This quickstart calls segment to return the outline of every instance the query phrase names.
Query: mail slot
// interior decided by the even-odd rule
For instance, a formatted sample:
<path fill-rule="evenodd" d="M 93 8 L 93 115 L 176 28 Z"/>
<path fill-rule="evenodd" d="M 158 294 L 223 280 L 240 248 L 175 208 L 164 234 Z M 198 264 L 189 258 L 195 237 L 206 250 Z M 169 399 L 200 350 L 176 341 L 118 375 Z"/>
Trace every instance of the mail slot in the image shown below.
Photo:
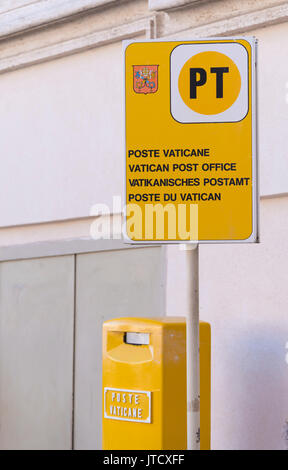
<path fill-rule="evenodd" d="M 142 318 L 121 318 L 105 322 L 103 326 L 103 450 L 116 450 L 143 449 L 150 450 L 181 450 L 187 448 L 186 433 L 186 327 L 185 318 L 180 317 Z M 205 322 L 200 322 L 199 334 L 200 348 L 200 449 L 210 449 L 210 325 Z"/>

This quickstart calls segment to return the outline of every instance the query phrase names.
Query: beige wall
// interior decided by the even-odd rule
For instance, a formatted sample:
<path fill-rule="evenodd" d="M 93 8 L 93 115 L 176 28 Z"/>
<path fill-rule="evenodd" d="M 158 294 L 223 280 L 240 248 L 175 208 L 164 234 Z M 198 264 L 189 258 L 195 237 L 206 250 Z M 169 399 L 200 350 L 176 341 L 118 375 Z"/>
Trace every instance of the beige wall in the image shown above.
<path fill-rule="evenodd" d="M 201 300 L 201 316 L 211 322 L 213 334 L 212 358 L 212 405 L 213 427 L 212 440 L 214 448 L 237 449 L 285 449 L 284 431 L 288 413 L 288 402 L 287 393 L 288 385 L 287 362 L 285 361 L 288 326 L 287 314 L 288 308 L 287 283 L 288 249 L 288 197 L 263 200 L 261 204 L 261 241 L 260 245 L 238 246 L 224 245 L 216 248 L 212 246 L 201 247 L 200 258 Z"/>
<path fill-rule="evenodd" d="M 288 240 L 287 236 L 288 230 L 287 214 L 288 210 L 288 197 L 261 200 L 261 221 L 260 244 L 254 245 L 201 245 L 200 250 L 200 318 L 211 323 L 212 336 L 212 449 L 285 449 L 284 428 L 288 413 L 287 391 L 288 383 L 286 353 L 287 355 L 287 322 L 288 300 L 287 292 Z M 184 253 L 177 247 L 169 247 L 168 253 L 166 304 L 168 315 L 181 315 L 186 306 L 183 302 L 183 290 L 186 286 Z"/>
<path fill-rule="evenodd" d="M 249 33 L 259 38 L 259 143 L 261 196 L 288 192 L 287 177 L 288 165 L 285 152 L 286 120 L 288 115 L 287 86 L 288 65 L 283 45 L 288 32 L 288 22 L 283 23 L 284 7 L 280 1 L 266 1 L 266 21 L 262 8 L 259 13 L 250 12 L 252 2 L 242 2 L 242 16 L 236 17 L 240 9 L 237 3 L 230 1 L 201 3 L 186 10 L 150 13 L 147 2 L 126 2 L 113 14 L 114 9 L 96 11 L 78 22 L 74 19 L 70 26 L 55 26 L 55 44 L 51 45 L 50 30 L 24 34 L 21 41 L 16 37 L 4 43 L 3 55 L 8 57 L 2 63 L 3 70 L 0 79 L 2 102 L 0 116 L 2 133 L 0 146 L 1 154 L 5 156 L 0 177 L 0 226 L 8 226 L 84 217 L 89 216 L 91 208 L 95 203 L 107 203 L 112 209 L 112 196 L 123 194 L 123 104 L 122 41 L 126 37 L 176 37 L 176 30 L 186 29 L 177 36 L 185 38 L 213 34 L 212 26 L 222 29 L 237 28 L 234 20 L 238 18 L 238 28 L 245 30 L 245 21 L 255 24 L 267 21 L 268 27 L 257 29 L 249 27 Z M 269 25 L 271 14 L 278 14 L 281 24 Z M 208 24 L 189 27 L 187 16 L 192 26 L 197 16 Z M 119 18 L 118 27 L 111 27 L 118 14 Z M 89 32 L 85 37 L 83 27 L 86 21 Z M 30 49 L 39 46 L 38 57 Z M 8 72 L 14 65 L 18 70 Z M 124 23 L 127 15 L 131 23 Z M 77 33 L 82 35 L 80 44 Z M 62 59 L 52 60 L 60 55 Z"/>
<path fill-rule="evenodd" d="M 121 42 L 51 62 L 20 70 L 0 76 L 0 86 L 3 96 L 0 119 L 2 123 L 1 153 L 8 156 L 2 169 L 0 177 L 0 203 L 1 225 L 11 225 L 88 216 L 91 208 L 96 202 L 111 203 L 113 191 L 117 194 L 121 194 L 123 176 L 122 153 L 122 135 L 121 118 L 123 114 L 121 99 L 122 87 Z"/>

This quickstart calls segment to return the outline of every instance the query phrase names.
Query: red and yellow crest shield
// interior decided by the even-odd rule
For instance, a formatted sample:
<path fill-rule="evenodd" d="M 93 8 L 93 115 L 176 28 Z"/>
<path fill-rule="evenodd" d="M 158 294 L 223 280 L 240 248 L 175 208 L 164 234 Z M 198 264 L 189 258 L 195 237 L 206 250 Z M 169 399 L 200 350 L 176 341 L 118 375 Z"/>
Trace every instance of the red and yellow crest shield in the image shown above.
<path fill-rule="evenodd" d="M 158 88 L 158 65 L 133 65 L 133 88 L 136 93 L 145 93 L 143 94 L 153 93 L 157 92 Z"/>

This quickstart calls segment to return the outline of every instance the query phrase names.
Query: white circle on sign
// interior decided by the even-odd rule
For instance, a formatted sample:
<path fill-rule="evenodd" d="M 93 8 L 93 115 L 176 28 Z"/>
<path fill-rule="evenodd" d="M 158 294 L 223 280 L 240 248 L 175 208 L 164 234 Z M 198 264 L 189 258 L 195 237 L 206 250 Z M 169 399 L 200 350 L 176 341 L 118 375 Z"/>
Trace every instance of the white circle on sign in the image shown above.
<path fill-rule="evenodd" d="M 238 122 L 245 118 L 248 112 L 249 106 L 249 67 L 248 62 L 249 58 L 247 50 L 242 44 L 234 42 L 228 42 L 224 43 L 206 43 L 182 44 L 175 47 L 170 56 L 170 72 L 171 80 L 170 84 L 171 94 L 171 113 L 173 118 L 180 123 L 207 123 L 230 122 Z M 179 88 L 179 78 L 182 70 L 187 62 L 203 52 L 217 52 L 223 56 L 227 56 L 227 62 L 233 61 L 240 74 L 241 80 L 241 86 L 237 98 L 229 108 L 216 114 L 203 114 L 196 112 L 186 104 L 181 96 Z M 198 92 L 205 93 L 205 86 L 207 87 L 208 81 L 213 79 L 215 84 L 215 98 L 216 92 L 217 73 L 212 74 L 211 69 L 215 70 L 216 63 L 212 61 L 208 68 L 206 62 L 202 69 L 203 75 L 201 82 L 201 71 L 198 70 L 196 89 Z M 227 86 L 226 74 L 225 73 L 219 76 L 222 81 L 222 86 L 223 96 L 225 99 L 225 86 Z M 195 96 L 191 99 L 197 100 L 197 91 Z M 228 85 L 233 86 L 233 82 Z"/>

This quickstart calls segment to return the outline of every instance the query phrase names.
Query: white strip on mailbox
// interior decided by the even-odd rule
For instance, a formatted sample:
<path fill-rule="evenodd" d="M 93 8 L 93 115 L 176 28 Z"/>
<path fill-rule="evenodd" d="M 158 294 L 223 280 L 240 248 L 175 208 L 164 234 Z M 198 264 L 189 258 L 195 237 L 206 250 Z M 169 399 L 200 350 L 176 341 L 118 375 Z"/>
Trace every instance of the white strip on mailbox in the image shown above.
<path fill-rule="evenodd" d="M 148 345 L 149 343 L 149 333 L 141 333 L 131 332 L 127 332 L 125 335 L 125 341 L 127 344 L 140 345 Z"/>

